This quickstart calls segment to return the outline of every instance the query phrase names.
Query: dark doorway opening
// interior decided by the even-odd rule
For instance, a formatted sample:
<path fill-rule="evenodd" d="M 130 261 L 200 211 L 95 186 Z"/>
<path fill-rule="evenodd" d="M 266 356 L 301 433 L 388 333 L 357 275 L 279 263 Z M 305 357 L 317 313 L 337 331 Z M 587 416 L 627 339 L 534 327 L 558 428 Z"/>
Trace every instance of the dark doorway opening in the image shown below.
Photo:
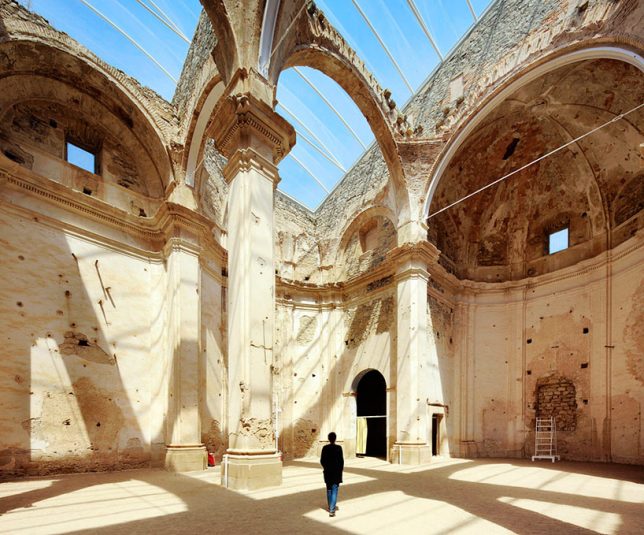
<path fill-rule="evenodd" d="M 432 414 L 432 455 L 436 456 L 440 454 L 440 426 L 442 415 L 438 414 Z"/>
<path fill-rule="evenodd" d="M 363 375 L 357 386 L 357 417 L 366 420 L 367 435 L 366 448 L 363 454 L 367 456 L 386 458 L 387 454 L 387 429 L 386 406 L 386 382 L 381 373 L 376 370 L 371 370 Z"/>

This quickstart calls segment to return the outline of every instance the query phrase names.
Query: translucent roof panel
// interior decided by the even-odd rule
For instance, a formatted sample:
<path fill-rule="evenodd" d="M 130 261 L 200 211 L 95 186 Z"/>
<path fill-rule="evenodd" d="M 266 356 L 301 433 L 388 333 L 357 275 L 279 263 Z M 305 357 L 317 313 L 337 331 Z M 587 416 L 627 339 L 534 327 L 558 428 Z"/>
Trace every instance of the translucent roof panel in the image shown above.
<path fill-rule="evenodd" d="M 402 107 L 421 86 L 429 75 L 488 6 L 492 0 L 316 0 L 319 6 L 385 88 L 389 88 L 395 101 Z M 171 101 L 201 10 L 200 0 L 19 0 L 22 4 L 44 17 L 56 28 L 67 33 L 105 61 L 129 74 Z M 373 135 L 356 106 L 335 82 L 312 68 L 289 69 L 281 74 L 278 87 L 278 112 L 294 125 L 298 133 L 297 145 L 280 165 L 280 189 L 314 211 L 373 141 Z"/>

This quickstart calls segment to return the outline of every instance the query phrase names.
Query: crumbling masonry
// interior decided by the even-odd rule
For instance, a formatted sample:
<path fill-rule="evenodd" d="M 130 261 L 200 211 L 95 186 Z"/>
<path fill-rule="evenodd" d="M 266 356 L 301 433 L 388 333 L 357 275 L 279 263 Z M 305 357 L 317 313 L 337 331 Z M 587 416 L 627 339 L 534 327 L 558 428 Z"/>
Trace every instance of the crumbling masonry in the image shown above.
<path fill-rule="evenodd" d="M 400 110 L 318 8 L 301 0 L 202 1 L 204 9 L 172 103 L 105 63 L 14 1 L 0 0 L 0 337 L 0 472 L 1 476 L 153 466 L 183 471 L 205 468 L 206 449 L 229 460 L 229 485 L 241 489 L 280 483 L 282 459 L 317 454 L 326 434 L 334 429 L 348 456 L 356 454 L 356 386 L 367 371 L 378 370 L 386 384 L 386 451 L 390 462 L 429 463 L 434 455 L 530 457 L 535 417 L 556 415 L 564 459 L 644 463 L 644 157 L 642 108 L 446 211 L 441 208 L 644 102 L 644 4 L 635 0 L 510 0 L 496 1 L 404 109 Z M 292 126 L 274 111 L 275 88 L 282 70 L 299 65 L 316 68 L 338 82 L 366 116 L 377 141 L 314 214 L 278 192 L 277 164 L 297 142 Z M 72 166 L 64 155 L 69 140 L 97 154 L 96 174 Z M 549 255 L 547 235 L 567 227 L 570 247 Z M 275 32 L 262 31 L 262 21 L 275 17 Z"/>

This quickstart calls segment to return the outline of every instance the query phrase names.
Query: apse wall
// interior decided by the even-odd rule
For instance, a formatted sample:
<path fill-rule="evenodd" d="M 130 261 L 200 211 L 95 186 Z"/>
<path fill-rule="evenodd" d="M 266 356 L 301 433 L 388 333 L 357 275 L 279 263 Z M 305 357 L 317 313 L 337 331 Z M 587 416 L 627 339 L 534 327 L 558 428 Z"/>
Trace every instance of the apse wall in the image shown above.
<path fill-rule="evenodd" d="M 564 459 L 641 463 L 644 445 L 641 412 L 644 401 L 641 348 L 643 235 L 640 231 L 635 237 L 607 253 L 549 275 L 514 284 L 491 285 L 475 283 L 466 284 L 459 292 L 458 306 L 463 306 L 467 332 L 462 339 L 454 388 L 468 394 L 454 401 L 456 406 L 452 453 L 475 457 L 530 456 L 534 450 L 535 416 L 553 416 L 557 419 L 559 452 Z"/>

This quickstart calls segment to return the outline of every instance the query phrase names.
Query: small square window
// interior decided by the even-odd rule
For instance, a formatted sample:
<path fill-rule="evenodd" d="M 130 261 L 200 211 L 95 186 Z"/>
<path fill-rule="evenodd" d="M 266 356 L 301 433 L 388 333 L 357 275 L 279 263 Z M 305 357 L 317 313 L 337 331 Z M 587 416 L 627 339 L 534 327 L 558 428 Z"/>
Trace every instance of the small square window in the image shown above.
<path fill-rule="evenodd" d="M 96 155 L 86 150 L 79 147 L 68 141 L 66 144 L 66 160 L 70 163 L 91 173 L 96 173 Z"/>
<path fill-rule="evenodd" d="M 568 227 L 565 228 L 560 230 L 549 234 L 548 241 L 548 253 L 551 254 L 561 251 L 569 247 L 569 231 Z"/>

